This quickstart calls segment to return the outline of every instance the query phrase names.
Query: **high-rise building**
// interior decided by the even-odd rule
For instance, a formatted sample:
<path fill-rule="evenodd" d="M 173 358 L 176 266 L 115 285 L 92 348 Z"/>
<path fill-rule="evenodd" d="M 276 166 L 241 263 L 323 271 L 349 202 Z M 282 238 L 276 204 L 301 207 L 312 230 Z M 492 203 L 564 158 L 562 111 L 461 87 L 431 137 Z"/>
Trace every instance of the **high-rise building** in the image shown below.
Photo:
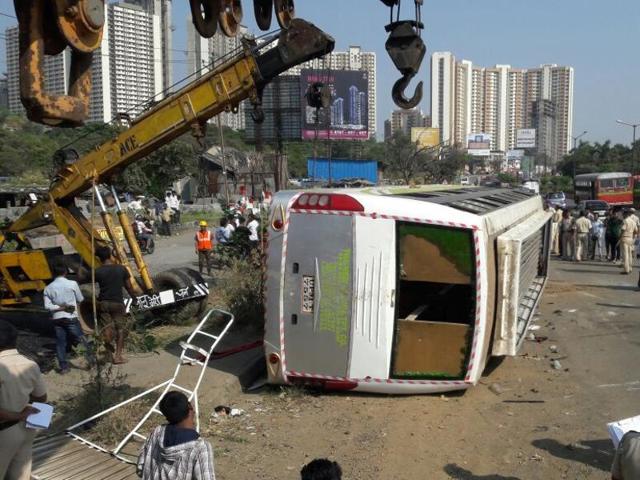
<path fill-rule="evenodd" d="M 92 83 L 88 122 L 109 122 L 117 113 L 126 113 L 133 117 L 137 116 L 151 103 L 162 99 L 164 91 L 171 83 L 170 46 L 170 28 L 163 30 L 161 16 L 165 15 L 165 24 L 169 22 L 170 0 L 134 0 L 127 2 L 105 4 L 105 21 L 101 45 L 93 54 L 93 61 L 91 69 Z M 24 112 L 19 96 L 19 55 L 18 26 L 8 28 L 5 33 L 6 41 L 8 97 L 10 111 L 17 113 Z M 44 64 L 45 92 L 55 95 L 64 95 L 68 93 L 69 74 L 71 62 L 69 48 L 57 56 L 45 56 Z"/>
<path fill-rule="evenodd" d="M 505 151 L 517 148 L 517 130 L 527 128 L 537 128 L 537 154 L 544 153 L 552 165 L 557 162 L 570 150 L 573 116 L 573 68 L 554 65 L 544 65 L 538 68 L 526 69 L 513 68 L 509 65 L 498 65 L 490 68 L 480 67 L 467 60 L 457 61 L 451 52 L 437 52 L 432 55 L 431 66 L 431 92 L 432 126 L 440 129 L 441 141 L 464 146 L 469 135 L 483 133 L 491 136 L 491 150 Z"/>
<path fill-rule="evenodd" d="M 202 38 L 196 31 L 190 17 L 187 20 L 187 75 L 195 74 L 196 79 L 210 70 L 210 66 L 213 62 L 217 63 L 231 58 L 233 54 L 238 53 L 242 45 L 241 39 L 247 35 L 247 30 L 244 26 L 239 27 L 236 37 L 226 37 L 221 31 L 217 31 L 215 35 L 209 39 Z M 238 112 L 224 112 L 220 114 L 220 120 L 222 125 L 236 130 L 245 129 L 245 116 L 246 102 L 241 102 L 238 106 Z"/>
<path fill-rule="evenodd" d="M 0 108 L 3 109 L 7 110 L 8 108 L 8 85 L 7 78 L 6 76 L 2 78 L 0 78 Z"/>
<path fill-rule="evenodd" d="M 423 112 L 416 108 L 407 110 L 399 109 L 393 111 L 389 120 L 389 126 L 388 137 L 385 132 L 385 139 L 391 137 L 395 132 L 400 131 L 406 136 L 410 136 L 412 127 L 430 127 L 430 119 L 428 115 L 424 115 Z"/>
<path fill-rule="evenodd" d="M 376 54 L 373 52 L 363 52 L 360 46 L 350 46 L 348 52 L 333 52 L 321 58 L 312 60 L 299 65 L 288 70 L 285 74 L 300 76 L 302 69 L 310 69 L 323 71 L 340 70 L 367 71 L 368 87 L 366 107 L 360 109 L 361 114 L 368 114 L 368 129 L 370 136 L 374 136 L 375 132 L 376 118 Z"/>

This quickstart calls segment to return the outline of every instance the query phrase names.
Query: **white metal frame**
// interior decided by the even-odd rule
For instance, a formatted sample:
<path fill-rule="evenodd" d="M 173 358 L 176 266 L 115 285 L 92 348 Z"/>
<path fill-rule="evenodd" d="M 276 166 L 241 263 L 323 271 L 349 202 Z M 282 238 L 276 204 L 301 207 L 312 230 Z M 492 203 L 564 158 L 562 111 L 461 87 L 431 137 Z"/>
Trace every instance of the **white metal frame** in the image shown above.
<path fill-rule="evenodd" d="M 120 453 L 122 450 L 133 437 L 146 441 L 146 437 L 138 432 L 153 413 L 161 413 L 158 407 L 164 395 L 173 389 L 185 393 L 194 406 L 196 422 L 196 430 L 200 430 L 199 415 L 199 405 L 197 392 L 201 384 L 209 361 L 216 347 L 234 322 L 234 317 L 231 313 L 218 309 L 210 309 L 190 335 L 186 342 L 179 342 L 182 349 L 179 361 L 171 378 L 122 402 L 77 423 L 66 430 L 67 434 L 84 443 L 94 448 L 113 455 L 124 462 L 131 463 L 136 463 Z M 153 405 L 136 425 L 112 451 L 99 446 L 72 431 L 115 410 L 160 389 L 164 389 Z M 194 387 L 191 390 L 175 383 L 182 366 L 187 364 L 192 365 L 196 364 L 200 366 L 200 372 Z M 214 311 L 230 319 L 219 335 L 213 335 L 203 330 Z M 207 350 L 191 343 L 199 335 L 213 341 Z M 193 358 L 186 353 L 191 350 L 200 354 L 201 358 Z"/>

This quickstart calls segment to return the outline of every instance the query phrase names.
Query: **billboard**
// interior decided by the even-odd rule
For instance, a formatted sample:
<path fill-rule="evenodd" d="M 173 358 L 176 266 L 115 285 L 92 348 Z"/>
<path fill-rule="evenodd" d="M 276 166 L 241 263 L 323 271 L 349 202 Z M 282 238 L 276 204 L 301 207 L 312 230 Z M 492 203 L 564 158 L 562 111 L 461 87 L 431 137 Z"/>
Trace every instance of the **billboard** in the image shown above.
<path fill-rule="evenodd" d="M 491 144 L 492 138 L 489 134 L 483 133 L 478 133 L 467 136 L 467 146 L 468 154 L 474 156 L 489 156 L 491 151 Z"/>
<path fill-rule="evenodd" d="M 518 129 L 516 133 L 516 147 L 519 149 L 531 149 L 536 148 L 536 129 Z"/>
<path fill-rule="evenodd" d="M 418 143 L 418 148 L 427 148 L 434 147 L 440 144 L 440 132 L 439 128 L 421 127 L 411 127 L 411 143 Z"/>
<path fill-rule="evenodd" d="M 302 139 L 315 139 L 317 130 L 317 139 L 352 140 L 367 140 L 369 136 L 368 127 L 369 120 L 368 97 L 369 82 L 367 71 L 331 70 L 320 70 L 302 69 L 300 83 L 302 99 Z M 319 109 L 316 122 L 316 109 L 308 106 L 304 96 L 309 86 L 316 82 L 321 82 L 328 86 L 331 93 L 330 108 Z"/>

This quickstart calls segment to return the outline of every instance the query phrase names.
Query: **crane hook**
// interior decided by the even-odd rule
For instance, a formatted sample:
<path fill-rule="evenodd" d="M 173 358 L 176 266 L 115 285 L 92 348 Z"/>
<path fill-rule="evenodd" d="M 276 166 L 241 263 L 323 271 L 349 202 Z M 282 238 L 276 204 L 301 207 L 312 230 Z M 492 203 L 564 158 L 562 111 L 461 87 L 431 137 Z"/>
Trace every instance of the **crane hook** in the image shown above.
<path fill-rule="evenodd" d="M 408 99 L 405 95 L 405 90 L 408 86 L 411 80 L 416 74 L 404 74 L 400 79 L 396 81 L 392 89 L 392 97 L 396 105 L 404 109 L 410 109 L 416 107 L 422 99 L 423 93 L 423 81 L 419 82 L 415 89 L 413 96 Z"/>

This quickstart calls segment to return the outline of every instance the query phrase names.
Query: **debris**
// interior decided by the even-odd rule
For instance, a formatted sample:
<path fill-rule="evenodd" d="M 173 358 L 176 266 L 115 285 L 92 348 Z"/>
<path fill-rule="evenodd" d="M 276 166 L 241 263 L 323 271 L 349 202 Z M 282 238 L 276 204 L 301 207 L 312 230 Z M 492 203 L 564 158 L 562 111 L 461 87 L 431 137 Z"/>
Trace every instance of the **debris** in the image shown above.
<path fill-rule="evenodd" d="M 503 400 L 503 403 L 509 403 L 513 404 L 522 403 L 530 404 L 545 403 L 545 401 L 543 400 Z"/>
<path fill-rule="evenodd" d="M 541 327 L 538 325 L 532 325 L 529 327 L 529 331 L 536 331 L 540 329 Z"/>
<path fill-rule="evenodd" d="M 547 336 L 536 336 L 536 341 L 539 343 L 541 343 L 549 339 L 548 338 Z"/>
<path fill-rule="evenodd" d="M 535 454 L 530 457 L 530 460 L 535 461 L 539 461 L 540 463 L 543 459 L 543 457 L 538 454 Z"/>
<path fill-rule="evenodd" d="M 230 410 L 230 416 L 232 417 L 236 417 L 241 416 L 245 414 L 245 411 L 242 409 L 234 408 Z"/>
<path fill-rule="evenodd" d="M 496 395 L 500 395 L 505 392 L 501 385 L 497 383 L 494 383 L 490 385 L 489 390 Z"/>
<path fill-rule="evenodd" d="M 535 334 L 531 333 L 529 333 L 527 337 L 528 340 L 532 341 L 536 341 L 536 337 Z"/>
<path fill-rule="evenodd" d="M 549 349 L 552 353 L 557 353 L 558 351 L 558 349 L 556 345 L 551 345 L 550 344 Z"/>
<path fill-rule="evenodd" d="M 449 400 L 449 398 L 444 395 L 441 395 L 440 397 L 442 401 L 448 402 Z"/>
<path fill-rule="evenodd" d="M 562 368 L 562 367 L 561 363 L 557 360 L 553 360 L 551 364 L 553 369 L 557 370 L 561 370 Z"/>
<path fill-rule="evenodd" d="M 582 450 L 589 450 L 589 447 L 581 444 L 579 443 L 571 443 L 573 444 L 566 445 L 566 448 L 573 451 Z"/>
<path fill-rule="evenodd" d="M 231 412 L 231 408 L 227 406 L 221 405 L 214 407 L 214 417 L 225 416 L 229 415 Z"/>
<path fill-rule="evenodd" d="M 577 312 L 577 309 L 569 309 L 568 311 L 567 309 L 568 313 L 573 313 Z"/>

